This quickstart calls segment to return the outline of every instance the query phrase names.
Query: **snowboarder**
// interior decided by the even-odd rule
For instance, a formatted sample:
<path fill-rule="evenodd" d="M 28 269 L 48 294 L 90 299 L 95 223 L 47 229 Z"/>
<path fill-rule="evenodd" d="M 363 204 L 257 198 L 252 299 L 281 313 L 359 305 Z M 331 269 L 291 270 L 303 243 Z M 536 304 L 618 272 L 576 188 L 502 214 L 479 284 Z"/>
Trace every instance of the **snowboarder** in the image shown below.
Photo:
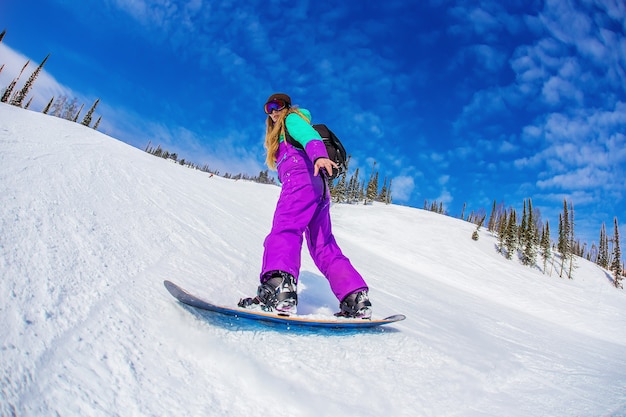
<path fill-rule="evenodd" d="M 269 97 L 264 107 L 267 116 L 265 141 L 266 163 L 270 169 L 277 170 L 282 187 L 275 211 L 271 230 L 264 242 L 264 254 L 257 297 L 240 299 L 238 306 L 243 307 L 296 315 L 297 307 L 297 285 L 301 262 L 301 250 L 304 233 L 311 256 L 317 267 L 328 280 L 332 291 L 340 302 L 340 311 L 337 315 L 347 317 L 369 319 L 372 313 L 371 304 L 368 297 L 368 287 L 364 280 L 341 251 L 332 233 L 330 215 L 330 196 L 326 176 L 337 165 L 329 159 L 324 143 L 315 129 L 310 125 L 311 117 L 309 110 L 291 106 L 291 98 L 285 93 L 276 93 Z M 303 149 L 298 149 L 285 141 L 286 131 L 296 141 L 301 144 Z"/>

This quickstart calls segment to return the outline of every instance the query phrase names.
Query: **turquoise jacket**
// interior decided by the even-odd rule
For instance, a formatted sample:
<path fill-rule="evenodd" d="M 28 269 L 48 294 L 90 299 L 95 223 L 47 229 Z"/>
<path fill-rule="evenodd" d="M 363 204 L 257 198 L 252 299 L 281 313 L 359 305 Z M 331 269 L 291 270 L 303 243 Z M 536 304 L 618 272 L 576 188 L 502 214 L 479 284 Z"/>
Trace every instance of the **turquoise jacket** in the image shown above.
<path fill-rule="evenodd" d="M 299 108 L 298 110 L 308 119 L 306 120 L 296 113 L 292 113 L 287 116 L 285 122 L 287 130 L 292 137 L 294 139 L 301 144 L 303 148 L 306 148 L 308 143 L 313 140 L 323 140 L 319 134 L 310 124 L 311 118 L 310 112 L 306 109 Z M 284 141 L 284 135 L 281 135 L 280 142 Z"/>

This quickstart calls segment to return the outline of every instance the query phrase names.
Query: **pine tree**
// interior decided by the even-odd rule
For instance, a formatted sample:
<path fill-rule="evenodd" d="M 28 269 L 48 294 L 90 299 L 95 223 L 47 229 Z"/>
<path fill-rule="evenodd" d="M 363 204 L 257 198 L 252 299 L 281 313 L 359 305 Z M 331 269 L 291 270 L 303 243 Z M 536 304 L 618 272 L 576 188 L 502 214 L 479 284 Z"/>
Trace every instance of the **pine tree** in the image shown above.
<path fill-rule="evenodd" d="M 558 239 L 557 248 L 561 255 L 561 267 L 559 275 L 561 278 L 563 275 L 566 260 L 569 259 L 570 249 L 570 236 L 569 213 L 566 200 L 564 200 L 563 207 L 563 213 L 560 214 L 559 219 L 559 234 Z"/>
<path fill-rule="evenodd" d="M 366 189 L 365 180 L 364 180 L 360 182 L 357 188 L 357 196 L 356 201 L 365 201 L 366 196 L 365 198 L 366 193 L 365 191 Z"/>
<path fill-rule="evenodd" d="M 380 202 L 387 203 L 388 198 L 387 193 L 388 193 L 387 182 L 387 177 L 385 177 L 383 185 L 381 190 L 379 194 L 378 193 L 377 201 Z"/>
<path fill-rule="evenodd" d="M 568 210 L 567 203 L 564 199 L 563 212 L 560 216 L 559 238 L 557 246 L 558 249 L 564 259 L 568 256 L 569 250 L 569 237 L 570 233 L 569 222 L 569 215 Z"/>
<path fill-rule="evenodd" d="M 350 178 L 347 191 L 347 203 L 351 204 L 359 201 L 359 178 L 360 172 L 358 167 L 351 178 Z"/>
<path fill-rule="evenodd" d="M 100 99 L 98 98 L 91 107 L 86 114 L 84 118 L 81 123 L 85 126 L 89 127 L 91 123 L 93 114 L 96 108 L 99 103 Z"/>
<path fill-rule="evenodd" d="M 523 238 L 522 243 L 522 264 L 529 266 L 533 266 L 536 264 L 537 248 L 537 231 L 533 216 L 532 202 L 530 198 L 528 200 L 528 210 L 526 214 L 526 200 L 524 203 L 524 207 L 526 220 L 522 222 L 523 226 L 522 234 Z"/>
<path fill-rule="evenodd" d="M 72 120 L 73 122 L 77 122 L 78 118 L 84 107 L 84 102 L 76 113 Z"/>
<path fill-rule="evenodd" d="M 608 237 L 606 233 L 606 226 L 604 221 L 601 226 L 599 242 L 598 253 L 596 261 L 597 265 L 603 268 L 607 269 L 609 265 L 609 244 Z"/>
<path fill-rule="evenodd" d="M 476 220 L 476 224 L 477 226 L 475 230 L 473 231 L 472 235 L 472 239 L 476 241 L 479 240 L 479 233 L 480 229 L 484 223 L 484 222 L 486 218 L 486 214 Z"/>
<path fill-rule="evenodd" d="M 497 237 L 498 245 L 497 243 L 498 252 L 502 254 L 504 253 L 506 234 L 508 223 L 508 217 L 506 211 L 499 216 L 496 224 L 497 232 Z"/>
<path fill-rule="evenodd" d="M 54 96 L 53 96 L 46 106 L 42 112 L 42 113 L 47 114 L 49 112 L 53 102 L 54 102 Z"/>
<path fill-rule="evenodd" d="M 622 279 L 623 279 L 622 272 L 623 274 L 621 259 L 621 254 L 618 221 L 616 216 L 614 219 L 614 240 L 613 261 L 611 267 L 614 274 L 614 284 L 616 288 L 623 288 Z"/>
<path fill-rule="evenodd" d="M 543 228 L 542 232 L 540 245 L 541 249 L 541 256 L 543 260 L 543 266 L 544 264 L 543 270 L 545 275 L 547 268 L 547 263 L 551 256 L 550 230 L 548 221 L 547 220 Z"/>
<path fill-rule="evenodd" d="M 6 29 L 5 28 L 2 32 L 1 34 L 0 32 L 0 43 L 1 43 L 6 33 Z"/>
<path fill-rule="evenodd" d="M 50 55 L 49 53 L 46 57 L 33 73 L 31 75 L 27 81 L 22 89 L 11 102 L 11 104 L 16 106 L 21 107 L 24 100 L 31 88 L 34 82 L 38 76 Z"/>
<path fill-rule="evenodd" d="M 1 98 L 0 97 L 0 102 L 4 102 L 4 103 L 8 102 L 15 87 L 15 86 L 19 80 L 24 71 L 31 61 L 29 59 L 23 67 L 19 74 L 9 85 L 5 90 Z"/>
<path fill-rule="evenodd" d="M 569 230 L 568 228 L 569 233 L 568 237 L 569 247 L 569 267 L 568 278 L 573 280 L 573 271 L 576 267 L 575 262 L 575 256 L 576 254 L 574 250 L 575 245 L 575 241 L 574 226 L 575 225 L 574 218 L 574 212 L 573 203 L 570 202 L 569 219 L 568 224 Z"/>
<path fill-rule="evenodd" d="M 97 130 L 101 121 L 102 116 L 99 116 L 99 117 L 94 125 L 93 129 L 96 130 Z"/>
<path fill-rule="evenodd" d="M 504 243 L 506 250 L 506 259 L 512 259 L 513 255 L 517 249 L 518 245 L 518 229 L 516 215 L 516 211 L 513 209 L 511 209 L 507 226 L 505 239 Z"/>
<path fill-rule="evenodd" d="M 488 223 L 487 228 L 488 231 L 493 233 L 495 231 L 497 219 L 496 216 L 496 200 L 494 199 L 492 206 L 492 208 L 489 219 Z"/>
<path fill-rule="evenodd" d="M 368 204 L 368 202 L 372 202 L 376 199 L 378 191 L 378 172 L 375 172 L 376 161 L 374 162 L 372 168 L 372 172 L 369 180 L 367 184 L 365 195 L 364 204 Z"/>
<path fill-rule="evenodd" d="M 526 200 L 524 200 L 523 205 L 523 209 L 521 223 L 518 229 L 518 239 L 520 243 L 520 248 L 524 248 L 526 244 L 526 238 L 527 220 L 528 220 Z"/>

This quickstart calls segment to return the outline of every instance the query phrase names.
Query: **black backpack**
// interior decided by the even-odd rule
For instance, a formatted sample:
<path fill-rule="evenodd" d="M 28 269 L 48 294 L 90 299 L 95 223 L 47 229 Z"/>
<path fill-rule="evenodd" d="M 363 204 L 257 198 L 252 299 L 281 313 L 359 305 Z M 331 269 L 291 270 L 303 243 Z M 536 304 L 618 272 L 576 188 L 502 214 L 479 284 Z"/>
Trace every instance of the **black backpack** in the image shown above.
<path fill-rule="evenodd" d="M 338 169 L 334 168 L 332 173 L 328 173 L 328 176 L 331 181 L 347 170 L 346 161 L 347 163 L 347 154 L 343 145 L 334 133 L 324 124 L 315 124 L 311 126 L 319 133 L 320 137 L 321 136 L 330 159 L 337 164 Z M 295 140 L 285 129 L 286 141 L 298 149 L 303 149 L 302 145 Z"/>

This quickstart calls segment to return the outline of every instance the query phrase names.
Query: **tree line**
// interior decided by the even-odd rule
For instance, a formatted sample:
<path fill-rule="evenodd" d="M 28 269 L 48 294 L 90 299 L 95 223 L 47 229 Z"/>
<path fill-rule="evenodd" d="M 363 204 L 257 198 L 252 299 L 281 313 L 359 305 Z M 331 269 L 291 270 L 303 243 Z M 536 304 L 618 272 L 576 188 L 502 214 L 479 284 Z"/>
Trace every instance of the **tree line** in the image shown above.
<path fill-rule="evenodd" d="M 391 180 L 385 179 L 381 189 L 379 189 L 379 174 L 375 169 L 376 163 L 374 162 L 370 176 L 368 181 L 361 180 L 358 167 L 348 178 L 347 168 L 339 177 L 328 183 L 332 201 L 337 203 L 352 204 L 362 203 L 365 204 L 370 204 L 375 201 L 391 204 Z M 268 169 L 259 172 L 258 176 L 254 176 L 243 173 L 234 174 L 228 173 L 222 174 L 217 170 L 213 170 L 206 164 L 201 166 L 183 158 L 179 158 L 179 154 L 163 149 L 161 145 L 153 146 L 150 140 L 144 150 L 144 151 L 155 156 L 171 160 L 189 168 L 195 169 L 225 178 L 237 180 L 241 179 L 266 184 L 278 185 L 275 177 L 271 175 Z M 349 164 L 349 157 L 347 164 Z"/>
<path fill-rule="evenodd" d="M 348 177 L 350 157 L 348 157 L 346 163 L 346 168 L 342 174 L 329 184 L 330 188 L 331 198 L 333 202 L 348 204 L 357 204 L 362 203 L 366 205 L 375 202 L 381 202 L 389 205 L 392 201 L 391 189 L 392 180 L 385 177 L 382 187 L 379 182 L 379 173 L 376 169 L 376 162 L 373 163 L 368 180 L 361 178 L 360 168 L 356 168 L 352 174 Z"/>
<path fill-rule="evenodd" d="M 523 201 L 523 209 L 521 217 L 514 208 L 506 208 L 494 200 L 487 225 L 488 231 L 498 238 L 496 250 L 508 259 L 513 259 L 515 255 L 523 265 L 540 268 L 544 274 L 552 274 L 555 270 L 556 254 L 560 260 L 556 267 L 558 276 L 572 279 L 576 266 L 576 257 L 584 258 L 613 273 L 613 283 L 616 288 L 623 288 L 624 268 L 621 252 L 618 219 L 614 218 L 613 237 L 608 237 L 605 224 L 601 225 L 599 245 L 593 244 L 590 250 L 575 237 L 574 209 L 572 202 L 563 201 L 563 210 L 559 215 L 558 233 L 555 242 L 552 241 L 549 221 L 542 223 L 540 211 L 532 206 L 532 201 L 529 197 Z M 484 208 L 465 217 L 465 204 L 460 218 L 477 225 L 477 229 L 472 233 L 472 239 L 478 240 L 478 232 L 487 217 Z M 448 216 L 441 202 L 424 202 L 424 209 Z"/>
<path fill-rule="evenodd" d="M 179 158 L 178 154 L 164 149 L 159 145 L 155 147 L 151 145 L 151 140 L 144 150 L 146 152 L 152 155 L 172 161 L 189 168 L 199 170 L 210 174 L 210 176 L 217 175 L 229 179 L 239 180 L 241 179 L 260 183 L 277 185 L 276 180 L 269 174 L 269 170 L 262 171 L 256 176 L 252 176 L 244 173 L 234 174 L 228 173 L 220 174 L 219 170 L 211 169 L 208 164 L 200 165 L 185 159 L 186 158 Z"/>
<path fill-rule="evenodd" d="M 0 95 L 0 102 L 7 103 L 25 109 L 29 109 L 33 99 L 33 95 L 26 103 L 25 101 L 32 87 L 48 59 L 50 55 L 49 53 L 29 77 L 20 90 L 16 88 L 17 84 L 31 61 L 27 61 L 17 76 L 2 91 Z M 69 101 L 67 97 L 63 96 L 56 100 L 53 96 L 41 112 L 72 121 L 77 122 L 84 107 L 83 103 L 79 109 L 77 98 Z M 92 122 L 93 114 L 101 99 L 97 99 L 90 108 L 80 122 L 83 125 L 89 127 Z M 99 116 L 92 129 L 97 129 L 101 121 L 101 116 Z M 6 33 L 5 29 L 0 35 L 0 41 L 1 43 Z M 4 69 L 5 64 L 0 65 L 0 73 Z"/>

